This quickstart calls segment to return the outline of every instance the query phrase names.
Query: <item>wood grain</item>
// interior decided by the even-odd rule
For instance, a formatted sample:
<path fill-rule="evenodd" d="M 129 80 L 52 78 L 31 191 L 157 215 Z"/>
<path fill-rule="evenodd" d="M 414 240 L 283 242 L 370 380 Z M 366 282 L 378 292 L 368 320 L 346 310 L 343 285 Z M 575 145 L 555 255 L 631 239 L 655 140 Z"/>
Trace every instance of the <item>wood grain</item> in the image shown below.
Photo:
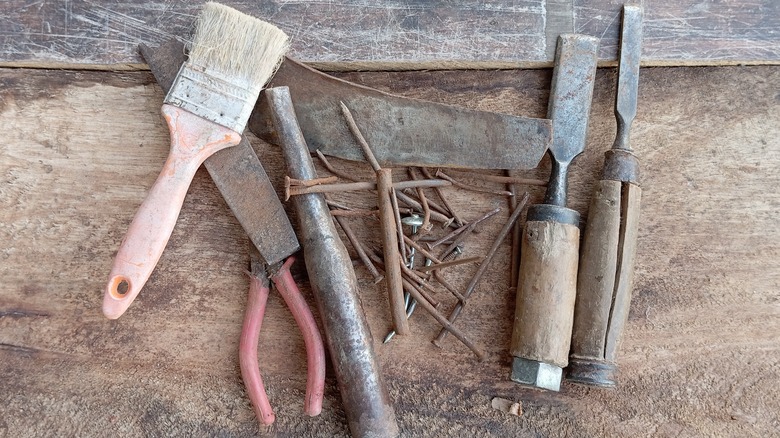
<path fill-rule="evenodd" d="M 345 436 L 348 430 L 330 369 L 321 417 L 302 417 L 305 381 L 303 343 L 292 318 L 275 292 L 271 293 L 260 342 L 260 363 L 278 422 L 260 430 L 242 388 L 236 356 L 246 292 L 247 239 L 203 169 L 196 176 L 169 244 L 148 285 L 123 319 L 108 322 L 100 314 L 101 291 L 114 254 L 134 212 L 155 179 L 168 151 L 168 134 L 158 111 L 164 97 L 147 72 L 119 73 L 1 69 L 0 74 L 0 310 L 0 436 L 99 436 L 112 435 L 187 436 L 220 435 Z M 643 200 L 633 300 L 622 346 L 617 390 L 601 391 L 564 383 L 560 394 L 523 390 L 508 381 L 514 295 L 508 288 L 509 243 L 501 247 L 487 275 L 466 307 L 457 325 L 487 351 L 486 361 L 476 364 L 470 351 L 450 337 L 441 351 L 428 342 L 439 332 L 438 324 L 422 312 L 411 317 L 412 334 L 382 346 L 381 339 L 391 326 L 385 293 L 362 267 L 357 267 L 362 301 L 404 436 L 773 436 L 780 427 L 780 270 L 780 194 L 774 189 L 780 185 L 780 69 L 775 67 L 643 69 L 640 81 L 639 110 L 631 141 L 643 164 Z M 545 115 L 550 71 L 396 72 L 352 72 L 342 77 L 398 93 L 471 107 L 531 116 Z M 570 206 L 584 213 L 614 133 L 614 70 L 598 71 L 587 150 L 571 167 Z M 505 209 L 467 242 L 465 256 L 482 255 L 508 216 L 505 199 L 449 187 L 442 189 L 467 221 L 497 206 Z M 277 190 L 283 185 L 281 151 L 251 139 Z M 378 223 L 372 218 L 354 218 L 349 223 L 368 245 L 378 249 Z M 508 415 L 489 407 L 494 396 L 523 403 L 523 416 Z M 375 198 L 367 192 L 338 195 L 337 202 L 375 209 Z M 334 166 L 367 181 L 374 176 L 370 167 L 334 160 Z M 464 288 L 476 266 L 446 271 L 451 284 Z M 550 166 L 546 159 L 541 168 L 520 176 L 546 179 Z M 449 307 L 455 300 L 443 292 L 435 297 Z M 529 188 L 534 203 L 544 195 L 541 188 Z"/>
<path fill-rule="evenodd" d="M 505 0 L 453 2 L 444 0 L 385 1 L 351 0 L 321 2 L 309 1 L 284 2 L 273 1 L 225 0 L 226 4 L 274 23 L 292 36 L 294 57 L 329 70 L 371 70 L 538 67 L 551 65 L 557 35 L 564 32 L 581 32 L 601 38 L 601 65 L 616 60 L 620 11 L 624 0 Z M 9 0 L 0 3 L 0 66 L 59 67 L 116 70 L 146 68 L 136 50 L 139 42 L 155 45 L 171 37 L 188 38 L 202 1 L 191 2 L 180 0 L 126 2 L 115 0 L 71 0 L 58 2 Z M 644 0 L 645 10 L 643 65 L 777 64 L 780 60 L 780 3 L 773 0 L 724 0 L 715 2 L 694 0 Z"/>

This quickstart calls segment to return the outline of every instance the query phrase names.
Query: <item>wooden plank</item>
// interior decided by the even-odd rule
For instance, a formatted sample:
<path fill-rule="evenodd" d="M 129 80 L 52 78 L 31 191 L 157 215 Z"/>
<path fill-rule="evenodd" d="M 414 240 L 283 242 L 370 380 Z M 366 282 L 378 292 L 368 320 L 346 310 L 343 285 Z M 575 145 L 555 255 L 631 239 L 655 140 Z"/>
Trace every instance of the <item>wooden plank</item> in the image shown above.
<path fill-rule="evenodd" d="M 347 432 L 333 374 L 329 371 L 322 417 L 302 417 L 304 385 L 303 346 L 293 321 L 276 293 L 272 294 L 263 327 L 260 362 L 278 420 L 272 428 L 258 428 L 242 388 L 237 363 L 238 336 L 245 300 L 246 239 L 205 172 L 198 172 L 167 250 L 144 291 L 125 317 L 111 322 L 100 316 L 102 289 L 114 254 L 132 216 L 160 168 L 168 149 L 168 134 L 158 113 L 163 96 L 147 72 L 117 73 L 1 69 L 0 74 L 0 126 L 5 127 L 0 154 L 0 436 L 103 436 L 108 435 L 229 436 L 344 436 Z M 591 390 L 565 383 L 560 394 L 523 390 L 508 381 L 514 294 L 508 290 L 509 247 L 505 244 L 457 324 L 488 353 L 485 362 L 476 364 L 470 352 L 451 338 L 441 351 L 428 342 L 439 332 L 435 321 L 423 314 L 412 316 L 412 335 L 380 344 L 390 325 L 386 295 L 363 268 L 358 268 L 363 304 L 404 436 L 599 436 L 605 433 L 623 436 L 773 436 L 780 424 L 780 345 L 780 273 L 776 266 L 780 251 L 780 195 L 773 188 L 780 185 L 780 70 L 771 67 L 727 68 L 660 68 L 643 70 L 632 142 L 642 161 L 644 191 L 633 304 L 620 354 L 619 387 L 613 391 Z M 533 116 L 545 115 L 550 71 L 350 73 L 343 77 L 406 95 L 483 109 Z M 598 72 L 587 150 L 571 168 L 571 206 L 584 214 L 606 150 L 614 139 L 614 70 Z M 507 216 L 505 199 L 446 187 L 452 204 L 469 220 L 497 206 L 505 210 L 466 245 L 466 256 L 483 254 Z M 276 187 L 281 187 L 283 165 L 279 149 L 252 140 Z M 349 217 L 355 231 L 376 248 L 379 240 L 375 221 Z M 512 416 L 490 408 L 493 396 L 523 403 L 523 416 Z M 451 283 L 464 288 L 475 266 L 447 271 Z M 354 205 L 375 206 L 371 193 L 342 195 L 337 200 Z M 333 164 L 355 175 L 371 177 L 369 166 L 337 161 Z M 523 176 L 546 177 L 548 162 Z M 443 293 L 437 296 L 448 309 L 455 301 Z M 534 203 L 543 196 L 539 188 L 531 190 Z"/>
<path fill-rule="evenodd" d="M 227 4 L 277 24 L 293 37 L 293 56 L 328 70 L 372 70 L 539 67 L 551 65 L 557 35 L 562 32 L 581 32 L 601 37 L 601 65 L 612 63 L 616 57 L 621 0 L 493 0 L 488 2 L 412 1 L 391 0 L 378 3 L 368 0 L 272 2 L 257 2 L 246 0 L 225 0 Z M 72 0 L 61 2 L 10 0 L 0 3 L 0 66 L 59 67 L 118 70 L 146 68 L 135 49 L 141 41 L 153 46 L 170 37 L 187 38 L 201 2 L 120 1 L 116 0 Z M 646 12 L 643 65 L 662 65 L 777 64 L 780 60 L 780 3 L 772 0 L 702 2 L 697 0 L 645 0 Z"/>

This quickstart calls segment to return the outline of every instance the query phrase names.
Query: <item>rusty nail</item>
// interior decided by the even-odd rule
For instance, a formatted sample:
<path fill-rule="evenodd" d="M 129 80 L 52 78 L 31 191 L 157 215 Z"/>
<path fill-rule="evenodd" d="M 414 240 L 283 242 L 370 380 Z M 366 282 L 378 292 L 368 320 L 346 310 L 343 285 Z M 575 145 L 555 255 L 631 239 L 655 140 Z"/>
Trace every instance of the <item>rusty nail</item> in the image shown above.
<path fill-rule="evenodd" d="M 433 188 L 434 192 L 437 194 L 443 205 L 443 207 L 447 209 L 449 215 L 453 217 L 457 225 L 460 226 L 465 223 L 448 201 L 443 192 L 440 188 Z M 425 178 L 430 179 L 434 178 L 430 171 L 424 167 L 420 167 L 420 170 Z"/>
<path fill-rule="evenodd" d="M 356 182 L 344 183 L 322 184 L 309 186 L 285 186 L 285 202 L 291 196 L 315 193 L 330 193 L 347 191 L 370 190 L 374 190 L 378 187 L 375 182 L 369 182 L 360 181 Z M 391 187 L 395 189 L 438 186 L 449 185 L 449 182 L 442 180 L 417 180 L 415 181 L 401 181 L 393 183 Z"/>
<path fill-rule="evenodd" d="M 374 278 L 374 283 L 376 284 L 382 281 L 383 277 L 377 270 L 376 268 L 368 257 L 362 244 L 355 234 L 347 222 L 343 217 L 334 217 L 339 224 L 361 260 Z"/>
<path fill-rule="evenodd" d="M 308 187 L 323 184 L 335 183 L 339 180 L 337 176 L 332 176 L 316 178 L 307 180 L 296 179 L 285 175 L 285 187 L 296 186 L 301 186 Z"/>
<path fill-rule="evenodd" d="M 356 209 L 349 210 L 331 209 L 330 212 L 332 216 L 345 217 L 357 217 L 378 216 L 379 213 L 378 210 Z"/>
<path fill-rule="evenodd" d="M 465 240 L 476 227 L 480 223 L 490 217 L 491 217 L 500 211 L 500 208 L 496 208 L 478 220 L 470 223 L 466 229 L 455 237 L 452 242 L 441 254 L 438 258 L 444 258 L 449 254 L 460 244 Z"/>
<path fill-rule="evenodd" d="M 358 180 L 353 176 L 340 171 L 334 168 L 332 165 L 322 152 L 318 148 L 315 152 L 322 163 L 327 170 L 331 173 L 342 179 L 348 180 L 349 181 L 353 181 L 357 182 Z"/>
<path fill-rule="evenodd" d="M 547 186 L 547 181 L 529 178 L 524 178 L 516 177 L 509 175 L 503 176 L 479 173 L 467 171 L 460 171 L 456 169 L 448 170 L 448 172 L 458 173 L 468 178 L 477 179 L 485 181 L 507 184 L 513 184 L 529 186 Z"/>
<path fill-rule="evenodd" d="M 472 278 L 465 290 L 463 295 L 467 300 L 475 289 L 488 267 L 500 246 L 518 219 L 528 201 L 529 197 L 528 193 L 526 192 L 506 223 L 500 231 L 477 271 Z M 453 309 L 448 319 L 452 324 L 456 320 L 463 307 L 463 303 L 457 303 Z M 446 331 L 442 330 L 433 342 L 436 346 L 441 346 L 440 344 L 446 336 Z"/>
<path fill-rule="evenodd" d="M 379 164 L 365 139 L 359 129 L 348 107 L 347 107 L 342 100 L 340 103 L 341 110 L 351 132 L 360 145 L 367 160 L 371 166 L 375 171 L 379 171 L 381 168 Z"/>
<path fill-rule="evenodd" d="M 436 203 L 429 198 L 426 197 L 426 201 L 430 210 L 432 215 L 435 211 L 449 218 L 449 211 L 444 207 Z M 416 190 L 408 189 L 404 189 L 405 193 L 411 198 L 420 204 L 420 210 L 422 213 L 423 207 L 419 195 Z M 452 184 L 448 181 L 442 179 L 438 179 L 434 178 L 434 180 L 438 180 L 447 182 L 448 184 L 441 187 L 451 186 Z M 432 186 L 431 186 L 425 188 L 437 188 Z"/>
<path fill-rule="evenodd" d="M 421 271 L 421 272 L 425 273 L 450 267 L 465 264 L 480 262 L 483 259 L 480 257 L 470 257 L 461 259 L 444 261 L 438 264 L 427 266 L 422 267 L 417 270 Z M 454 251 L 451 255 L 456 253 Z"/>
<path fill-rule="evenodd" d="M 401 217 L 400 214 L 400 210 L 395 190 L 391 190 L 390 197 L 391 195 L 391 203 L 396 224 L 396 228 L 398 236 L 400 249 L 402 258 L 405 260 L 407 259 L 407 250 L 406 245 L 404 241 L 404 237 Z"/>
<path fill-rule="evenodd" d="M 436 174 L 437 177 L 451 182 L 455 186 L 467 190 L 484 193 L 493 194 L 501 196 L 514 196 L 511 192 L 504 190 L 497 190 L 469 185 L 458 181 L 450 177 L 438 168 Z"/>
<path fill-rule="evenodd" d="M 436 309 L 431 303 L 427 302 L 418 289 L 408 281 L 404 280 L 408 285 L 413 298 L 415 298 L 425 310 L 429 312 L 446 330 L 450 332 L 465 345 L 474 352 L 480 361 L 485 359 L 485 355 L 465 334 L 455 327 L 439 312 Z"/>
<path fill-rule="evenodd" d="M 417 234 L 417 238 L 422 235 L 426 234 L 431 231 L 432 225 L 430 222 L 430 218 L 431 212 L 429 204 L 426 196 L 422 188 L 416 188 L 417 195 L 423 209 L 423 220 L 419 227 L 422 229 L 422 233 Z M 407 172 L 411 180 L 418 180 L 418 178 L 412 167 L 407 168 Z"/>
<path fill-rule="evenodd" d="M 420 203 L 401 191 L 397 191 L 397 196 L 399 201 L 404 203 L 410 207 L 419 211 L 422 211 L 422 207 Z M 431 211 L 431 218 L 436 221 L 442 223 L 444 228 L 451 226 L 454 222 L 454 218 L 447 217 L 447 216 L 441 213 L 436 211 Z"/>

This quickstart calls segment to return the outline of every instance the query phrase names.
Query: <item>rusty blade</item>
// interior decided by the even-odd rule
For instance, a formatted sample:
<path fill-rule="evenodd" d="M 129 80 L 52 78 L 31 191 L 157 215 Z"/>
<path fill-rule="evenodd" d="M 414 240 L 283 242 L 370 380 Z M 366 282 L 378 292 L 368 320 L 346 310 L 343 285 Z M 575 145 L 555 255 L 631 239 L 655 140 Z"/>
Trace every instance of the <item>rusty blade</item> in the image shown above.
<path fill-rule="evenodd" d="M 536 167 L 550 144 L 552 136 L 552 122 L 545 119 L 527 118 L 469 109 L 393 95 L 335 78 L 312 69 L 286 57 L 268 87 L 288 86 L 305 139 L 311 151 L 319 150 L 327 155 L 352 160 L 364 160 L 361 149 L 348 129 L 338 104 L 343 101 L 350 110 L 376 157 L 382 165 L 427 166 L 505 169 L 528 169 Z M 263 94 L 249 123 L 250 130 L 263 139 L 277 144 Z"/>
<path fill-rule="evenodd" d="M 536 167 L 552 142 L 552 121 L 545 119 L 529 118 L 475 110 L 398 96 L 335 78 L 301 64 L 290 58 L 285 58 L 268 87 L 288 86 L 305 139 L 311 152 L 319 150 L 326 155 L 357 161 L 365 161 L 362 151 L 347 127 L 340 110 L 340 102 L 344 102 L 354 115 L 358 126 L 381 164 L 388 165 L 498 169 L 530 169 Z M 260 97 L 249 122 L 249 129 L 259 137 L 274 144 L 279 144 L 270 116 L 264 92 Z M 170 58 L 159 58 L 156 68 L 149 63 L 159 81 L 169 76 L 167 59 L 184 59 L 184 44 L 175 40 L 169 40 L 156 49 L 155 53 L 163 53 Z"/>
<path fill-rule="evenodd" d="M 300 246 L 288 217 L 266 173 L 248 140 L 244 137 L 239 145 L 221 150 L 205 161 L 205 166 L 232 211 L 263 258 L 265 263 L 270 265 L 281 261 L 298 250 Z M 167 92 L 186 57 L 181 43 L 168 43 L 156 49 L 152 49 L 142 44 L 139 49 L 161 87 Z"/>

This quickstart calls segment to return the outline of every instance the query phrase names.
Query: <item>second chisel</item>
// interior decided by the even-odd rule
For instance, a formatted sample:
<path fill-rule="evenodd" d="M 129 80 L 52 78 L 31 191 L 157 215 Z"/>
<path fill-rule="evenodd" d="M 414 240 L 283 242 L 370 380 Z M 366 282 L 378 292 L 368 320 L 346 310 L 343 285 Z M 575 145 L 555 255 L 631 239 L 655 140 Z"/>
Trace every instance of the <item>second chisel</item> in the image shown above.
<path fill-rule="evenodd" d="M 606 153 L 602 179 L 598 182 L 590 205 L 580 261 L 571 355 L 566 378 L 579 383 L 608 387 L 614 386 L 614 375 L 617 348 L 628 316 L 637 239 L 641 191 L 638 181 L 639 172 L 638 161 L 630 148 L 629 135 L 631 125 L 636 115 L 642 32 L 642 7 L 625 5 L 623 13 L 618 83 L 615 105 L 615 113 L 618 123 L 617 135 L 611 150 Z"/>

